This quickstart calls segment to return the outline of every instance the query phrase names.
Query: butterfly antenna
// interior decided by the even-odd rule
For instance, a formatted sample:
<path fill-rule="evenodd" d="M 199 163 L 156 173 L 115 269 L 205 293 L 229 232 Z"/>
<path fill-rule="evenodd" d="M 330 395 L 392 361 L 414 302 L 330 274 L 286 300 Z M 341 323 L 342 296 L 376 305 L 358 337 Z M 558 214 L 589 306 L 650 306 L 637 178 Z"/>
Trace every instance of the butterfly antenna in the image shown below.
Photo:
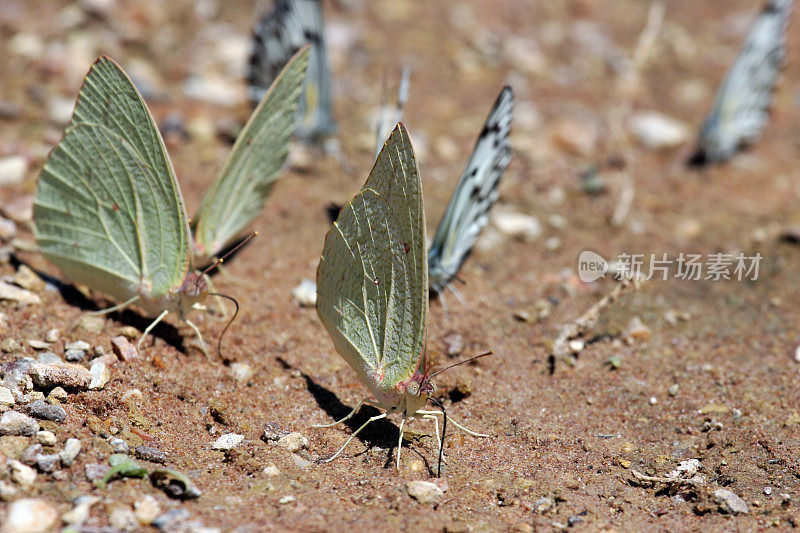
<path fill-rule="evenodd" d="M 219 338 L 218 343 L 218 353 L 221 359 L 226 360 L 222 355 L 221 350 L 222 341 L 225 334 L 229 327 L 236 318 L 238 314 L 239 310 L 239 306 L 238 301 L 234 298 L 228 295 L 220 293 L 208 293 L 209 295 L 214 296 L 225 298 L 233 302 L 235 306 L 235 311 L 233 315 L 227 323 L 224 328 Z"/>
<path fill-rule="evenodd" d="M 443 372 L 452 368 L 475 360 L 487 356 L 492 355 L 494 352 L 490 350 L 486 352 L 469 358 L 456 363 L 450 365 L 446 367 L 435 372 L 428 377 L 428 379 L 432 379 L 435 376 Z"/>
<path fill-rule="evenodd" d="M 237 251 L 249 242 L 254 237 L 258 236 L 258 231 L 254 231 L 246 237 L 238 244 L 230 250 L 223 256 L 219 258 L 213 263 L 204 270 L 202 272 L 203 276 L 207 274 L 215 268 L 216 268 L 223 263 L 225 259 L 226 259 Z M 219 295 L 224 297 L 224 295 Z"/>
<path fill-rule="evenodd" d="M 429 397 L 429 400 L 436 406 L 442 410 L 443 416 L 443 423 L 442 432 L 440 440 L 439 453 L 437 471 L 437 477 L 441 477 L 441 467 L 443 456 L 444 443 L 445 439 L 447 422 L 447 414 L 444 406 L 440 401 L 433 397 Z"/>

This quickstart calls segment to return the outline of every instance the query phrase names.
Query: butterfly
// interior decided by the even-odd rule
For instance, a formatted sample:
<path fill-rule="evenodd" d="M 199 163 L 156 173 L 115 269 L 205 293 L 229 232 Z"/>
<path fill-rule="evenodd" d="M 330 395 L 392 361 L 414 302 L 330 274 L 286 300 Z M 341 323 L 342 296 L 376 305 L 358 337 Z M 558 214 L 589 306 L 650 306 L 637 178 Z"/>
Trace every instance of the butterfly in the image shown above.
<path fill-rule="evenodd" d="M 332 81 L 326 43 L 321 0 L 277 0 L 274 4 L 272 11 L 263 16 L 254 31 L 254 37 L 247 76 L 251 101 L 257 103 L 287 60 L 303 46 L 308 43 L 311 47 L 308 71 L 297 113 L 297 134 L 301 139 L 315 141 L 335 132 L 335 123 L 332 116 Z"/>
<path fill-rule="evenodd" d="M 442 292 L 456 276 L 463 263 L 469 255 L 481 231 L 488 222 L 488 211 L 498 198 L 497 186 L 511 159 L 511 151 L 509 137 L 511 121 L 514 105 L 514 97 L 512 89 L 506 85 L 500 92 L 479 135 L 469 160 L 434 234 L 428 253 L 429 284 L 431 293 L 435 296 Z"/>
<path fill-rule="evenodd" d="M 169 312 L 175 312 L 194 329 L 205 352 L 200 330 L 186 316 L 190 310 L 197 307 L 209 292 L 206 277 L 193 268 L 197 260 L 215 254 L 237 236 L 258 213 L 286 157 L 294 123 L 294 113 L 308 58 L 306 47 L 291 60 L 252 115 L 203 202 L 193 225 L 194 240 L 175 174 L 155 122 L 137 89 L 118 64 L 104 55 L 97 59 L 87 74 L 77 100 L 73 116 L 62 139 L 51 152 L 41 172 L 34 201 L 34 232 L 41 252 L 70 279 L 123 302 L 100 313 L 112 312 L 135 304 L 156 320 L 147 327 L 137 346 Z"/>
<path fill-rule="evenodd" d="M 794 0 L 770 0 L 764 7 L 749 31 L 742 49 L 726 75 L 718 91 L 712 108 L 701 129 L 696 150 L 689 163 L 695 164 L 716 163 L 729 159 L 742 147 L 756 142 L 769 118 L 768 109 L 771 103 L 778 75 L 784 64 L 786 52 L 786 29 Z"/>
<path fill-rule="evenodd" d="M 343 208 L 326 236 L 317 272 L 317 311 L 337 350 L 371 392 L 384 413 L 373 417 L 355 431 L 328 461 L 335 459 L 358 433 L 370 423 L 393 413 L 402 415 L 397 461 L 399 469 L 403 425 L 407 419 L 418 415 L 435 420 L 438 440 L 438 411 L 426 411 L 423 406 L 430 400 L 444 412 L 444 408 L 432 395 L 434 388 L 426 354 L 426 331 L 428 304 L 428 279 L 424 213 L 420 175 L 408 133 L 401 122 L 391 134 L 380 153 L 367 180 L 359 192 Z M 362 400 L 347 417 L 332 424 L 317 427 L 329 427 L 350 419 L 366 400 Z M 440 444 L 440 469 L 444 430 Z"/>

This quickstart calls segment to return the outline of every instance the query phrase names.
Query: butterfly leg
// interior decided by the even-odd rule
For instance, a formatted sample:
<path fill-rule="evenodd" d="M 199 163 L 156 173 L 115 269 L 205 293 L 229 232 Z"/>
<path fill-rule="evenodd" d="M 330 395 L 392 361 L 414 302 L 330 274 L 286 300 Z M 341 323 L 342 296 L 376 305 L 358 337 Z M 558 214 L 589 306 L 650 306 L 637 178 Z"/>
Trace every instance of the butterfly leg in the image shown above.
<path fill-rule="evenodd" d="M 439 447 L 439 452 L 441 453 L 441 441 L 439 429 L 438 424 L 438 418 L 433 415 L 425 415 L 420 418 L 429 419 L 433 421 L 435 429 L 436 440 Z M 445 457 L 444 454 L 441 454 L 443 462 L 447 463 L 446 455 Z"/>
<path fill-rule="evenodd" d="M 168 310 L 164 310 L 144 331 L 142 336 L 137 343 L 137 351 L 139 351 L 143 340 L 148 336 L 152 330 L 169 312 Z"/>
<path fill-rule="evenodd" d="M 343 418 L 339 420 L 329 424 L 314 424 L 310 427 L 319 428 L 327 428 L 335 426 L 348 420 L 353 417 L 364 403 L 365 399 L 363 397 L 351 412 Z"/>
<path fill-rule="evenodd" d="M 210 359 L 208 353 L 206 346 L 201 333 L 199 329 L 191 320 L 184 318 L 184 321 L 193 329 L 196 334 L 201 349 L 206 357 Z"/>
<path fill-rule="evenodd" d="M 407 418 L 403 417 L 400 424 L 399 431 L 400 434 L 398 443 L 397 456 L 397 468 L 399 472 L 400 466 L 401 452 L 403 439 L 403 427 L 406 419 Z"/>
<path fill-rule="evenodd" d="M 487 434 L 483 434 L 472 431 L 466 428 L 453 419 L 452 416 L 448 415 L 448 421 L 466 433 L 473 436 L 480 437 L 490 437 L 491 435 Z M 425 415 L 440 415 L 443 414 L 439 411 L 433 411 L 419 410 L 416 414 Z"/>
<path fill-rule="evenodd" d="M 338 457 L 345 448 L 354 437 L 360 432 L 369 424 L 374 421 L 385 418 L 387 415 L 387 413 L 383 413 L 383 414 L 372 417 L 368 420 L 353 433 L 350 436 L 346 441 L 334 455 L 324 460 L 325 463 L 333 461 L 337 457 Z"/>
<path fill-rule="evenodd" d="M 87 314 L 91 316 L 100 316 L 108 314 L 126 308 L 138 300 L 139 300 L 140 296 L 138 295 L 120 304 L 116 305 L 112 307 L 101 310 L 88 312 Z"/>

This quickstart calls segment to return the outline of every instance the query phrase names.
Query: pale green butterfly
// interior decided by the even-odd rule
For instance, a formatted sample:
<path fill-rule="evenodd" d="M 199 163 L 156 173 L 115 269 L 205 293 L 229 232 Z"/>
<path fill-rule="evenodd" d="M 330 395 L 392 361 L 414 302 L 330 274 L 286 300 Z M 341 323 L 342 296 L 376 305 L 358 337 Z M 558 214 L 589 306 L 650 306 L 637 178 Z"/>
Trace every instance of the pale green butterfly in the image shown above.
<path fill-rule="evenodd" d="M 168 312 L 175 312 L 194 329 L 205 352 L 199 329 L 185 315 L 208 295 L 207 279 L 193 268 L 195 249 L 201 256 L 214 254 L 229 242 L 258 213 L 286 156 L 294 125 L 294 113 L 309 54 L 306 47 L 291 60 L 249 120 L 201 207 L 195 227 L 199 241 L 194 245 L 183 200 L 164 145 L 153 118 L 136 88 L 120 67 L 106 56 L 99 57 L 87 74 L 77 100 L 72 120 L 59 144 L 52 150 L 39 179 L 34 205 L 34 232 L 41 251 L 70 279 L 123 302 L 100 313 L 106 313 L 136 304 L 156 320 L 147 327 L 138 344 Z"/>
<path fill-rule="evenodd" d="M 317 272 L 317 313 L 333 340 L 335 348 L 369 389 L 377 401 L 374 405 L 385 410 L 383 414 L 373 417 L 355 431 L 328 461 L 332 461 L 365 426 L 394 412 L 402 414 L 397 459 L 399 469 L 404 420 L 418 415 L 435 420 L 438 440 L 438 412 L 423 409 L 429 399 L 444 411 L 440 403 L 431 395 L 435 389 L 426 359 L 426 325 L 428 306 L 428 272 L 425 231 L 425 220 L 419 171 L 407 131 L 400 122 L 385 143 L 366 182 L 359 193 L 343 208 L 327 235 Z M 349 415 L 335 423 L 316 427 L 329 427 L 350 419 L 366 400 L 362 399 Z M 453 421 L 455 425 L 473 435 L 484 436 L 470 431 Z M 440 465 L 444 433 L 439 443 Z"/>

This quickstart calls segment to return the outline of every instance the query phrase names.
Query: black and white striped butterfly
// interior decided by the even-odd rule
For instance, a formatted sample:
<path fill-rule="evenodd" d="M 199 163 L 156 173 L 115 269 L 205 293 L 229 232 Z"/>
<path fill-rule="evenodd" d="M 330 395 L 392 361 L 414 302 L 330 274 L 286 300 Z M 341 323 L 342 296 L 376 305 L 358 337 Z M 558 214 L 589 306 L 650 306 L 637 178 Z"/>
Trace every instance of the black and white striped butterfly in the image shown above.
<path fill-rule="evenodd" d="M 690 162 L 694 164 L 714 163 L 724 161 L 731 157 L 741 148 L 757 141 L 769 117 L 769 109 L 778 75 L 784 63 L 786 52 L 786 29 L 794 0 L 769 0 L 751 27 L 742 49 L 726 75 L 716 95 L 713 107 L 702 127 L 696 151 Z"/>
<path fill-rule="evenodd" d="M 449 202 L 435 233 L 428 252 L 429 287 L 433 295 L 439 294 L 452 280 L 470 253 L 481 231 L 488 223 L 488 211 L 498 198 L 497 186 L 512 157 L 509 137 L 512 114 L 514 106 L 514 97 L 512 89 L 506 85 L 498 96 L 477 140 L 471 156 Z"/>
<path fill-rule="evenodd" d="M 335 123 L 332 116 L 332 82 L 325 37 L 321 0 L 277 0 L 270 12 L 263 16 L 254 31 L 254 38 L 248 71 L 248 79 L 250 99 L 255 105 L 260 101 L 269 86 L 288 60 L 306 43 L 311 44 L 308 68 L 303 91 L 298 108 L 296 134 L 304 140 L 317 140 L 335 132 Z"/>

